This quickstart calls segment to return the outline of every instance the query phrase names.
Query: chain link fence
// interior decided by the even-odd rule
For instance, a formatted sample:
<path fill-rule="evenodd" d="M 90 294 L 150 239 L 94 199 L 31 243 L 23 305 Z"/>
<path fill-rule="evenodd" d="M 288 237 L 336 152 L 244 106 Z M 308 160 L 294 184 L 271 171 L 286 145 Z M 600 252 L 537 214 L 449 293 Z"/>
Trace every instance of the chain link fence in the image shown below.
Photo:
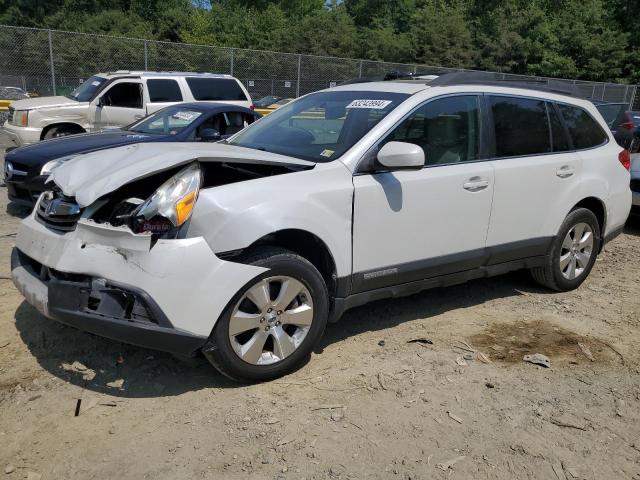
<path fill-rule="evenodd" d="M 229 73 L 242 81 L 254 99 L 269 95 L 292 98 L 314 91 L 333 86 L 343 81 L 356 78 L 383 75 L 392 71 L 417 73 L 429 71 L 457 71 L 442 67 L 294 54 L 190 44 L 165 42 L 101 35 L 7 26 L 0 26 L 0 86 L 15 86 L 38 95 L 66 95 L 94 73 L 120 70 L 145 70 Z M 633 85 L 554 79 L 555 84 L 576 85 L 585 98 L 610 102 L 626 102 L 635 109 L 640 109 L 640 89 Z M 523 78 L 517 75 L 504 74 L 507 79 Z M 544 77 L 525 77 L 540 79 Z"/>

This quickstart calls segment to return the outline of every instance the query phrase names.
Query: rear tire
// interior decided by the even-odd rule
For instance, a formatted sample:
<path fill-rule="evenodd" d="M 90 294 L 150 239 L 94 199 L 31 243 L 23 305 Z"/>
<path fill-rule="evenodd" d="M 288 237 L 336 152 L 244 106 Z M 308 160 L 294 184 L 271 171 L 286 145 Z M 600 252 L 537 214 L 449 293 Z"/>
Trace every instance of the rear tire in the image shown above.
<path fill-rule="evenodd" d="M 313 349 L 323 335 L 328 320 L 329 300 L 327 289 L 322 276 L 314 266 L 304 258 L 290 251 L 276 247 L 262 247 L 247 254 L 241 259 L 242 263 L 267 268 L 266 272 L 253 279 L 237 293 L 224 310 L 203 350 L 205 356 L 219 372 L 233 380 L 241 382 L 260 382 L 275 379 L 296 370 L 308 361 Z"/>
<path fill-rule="evenodd" d="M 579 208 L 569 213 L 561 226 L 558 233 L 552 242 L 546 258 L 545 265 L 531 269 L 531 274 L 535 281 L 543 286 L 558 291 L 568 291 L 578 288 L 588 276 L 595 262 L 598 253 L 600 249 L 601 235 L 599 223 L 593 211 L 583 208 Z"/>

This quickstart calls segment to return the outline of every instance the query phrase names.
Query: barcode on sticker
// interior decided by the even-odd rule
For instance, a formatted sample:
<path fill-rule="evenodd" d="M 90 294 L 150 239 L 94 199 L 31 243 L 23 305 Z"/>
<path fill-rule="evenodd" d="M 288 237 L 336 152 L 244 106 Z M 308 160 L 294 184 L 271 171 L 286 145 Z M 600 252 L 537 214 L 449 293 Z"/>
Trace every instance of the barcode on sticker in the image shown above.
<path fill-rule="evenodd" d="M 364 99 L 359 99 L 357 100 L 353 100 L 350 104 L 345 107 L 348 108 L 353 108 L 376 109 L 383 109 L 393 102 L 386 100 Z"/>

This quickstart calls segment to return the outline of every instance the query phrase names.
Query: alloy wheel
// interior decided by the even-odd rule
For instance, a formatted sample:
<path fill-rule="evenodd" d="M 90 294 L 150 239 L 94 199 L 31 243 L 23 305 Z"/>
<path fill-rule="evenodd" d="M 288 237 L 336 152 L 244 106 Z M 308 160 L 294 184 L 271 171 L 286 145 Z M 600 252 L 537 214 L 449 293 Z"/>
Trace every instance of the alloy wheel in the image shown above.
<path fill-rule="evenodd" d="M 289 276 L 275 276 L 262 279 L 247 289 L 234 308 L 229 321 L 229 339 L 236 354 L 247 363 L 255 365 L 269 365 L 283 360 L 295 352 L 307 335 L 313 321 L 313 303 L 308 289 L 303 283 Z"/>
<path fill-rule="evenodd" d="M 559 263 L 561 272 L 564 277 L 569 280 L 573 280 L 582 275 L 588 266 L 593 253 L 594 239 L 593 230 L 589 224 L 581 222 L 573 226 L 568 232 L 562 244 L 560 251 Z"/>

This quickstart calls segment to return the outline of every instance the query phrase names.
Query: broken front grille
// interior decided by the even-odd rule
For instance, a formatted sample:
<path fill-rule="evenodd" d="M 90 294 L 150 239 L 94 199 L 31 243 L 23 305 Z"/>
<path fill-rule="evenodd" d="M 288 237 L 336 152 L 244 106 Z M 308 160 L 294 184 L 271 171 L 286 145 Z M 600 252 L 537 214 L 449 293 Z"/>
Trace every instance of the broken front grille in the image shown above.
<path fill-rule="evenodd" d="M 78 221 L 81 215 L 82 211 L 81 207 L 77 204 L 73 198 L 66 197 L 58 192 L 47 191 L 43 194 L 36 208 L 36 219 L 50 229 L 59 232 L 69 232 L 75 230 Z"/>

